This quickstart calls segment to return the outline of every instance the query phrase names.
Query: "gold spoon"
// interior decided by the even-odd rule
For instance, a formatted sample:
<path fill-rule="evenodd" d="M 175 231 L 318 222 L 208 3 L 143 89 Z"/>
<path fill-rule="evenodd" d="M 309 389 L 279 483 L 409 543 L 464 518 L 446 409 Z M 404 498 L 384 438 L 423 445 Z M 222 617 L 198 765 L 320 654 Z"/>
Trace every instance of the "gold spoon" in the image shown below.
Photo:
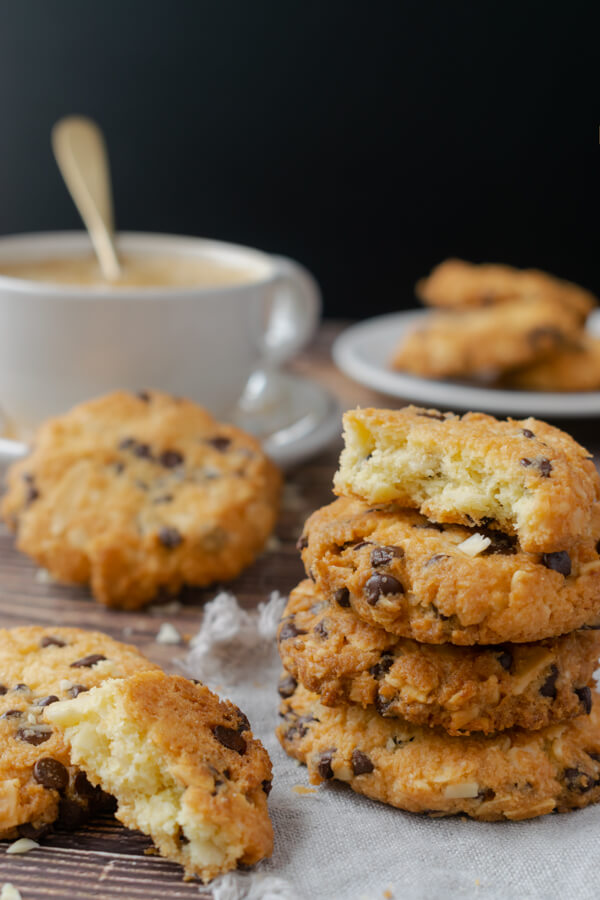
<path fill-rule="evenodd" d="M 59 120 L 52 129 L 51 140 L 54 155 L 66 185 L 87 229 L 99 262 L 103 277 L 110 282 L 119 278 L 121 270 L 115 246 L 112 195 L 107 149 L 103 134 L 95 122 L 83 116 L 69 116 Z"/>

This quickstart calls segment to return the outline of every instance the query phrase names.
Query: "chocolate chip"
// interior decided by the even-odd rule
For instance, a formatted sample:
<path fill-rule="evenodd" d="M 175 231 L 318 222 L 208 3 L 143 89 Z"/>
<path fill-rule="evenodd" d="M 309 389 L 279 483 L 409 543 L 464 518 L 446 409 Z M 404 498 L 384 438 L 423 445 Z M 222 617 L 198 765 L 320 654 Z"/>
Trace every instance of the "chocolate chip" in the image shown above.
<path fill-rule="evenodd" d="M 83 685 L 75 684 L 66 690 L 67 695 L 73 699 L 75 699 L 80 693 L 85 692 L 89 690 L 89 688 Z"/>
<path fill-rule="evenodd" d="M 596 551 L 600 556 L 600 539 L 596 544 Z"/>
<path fill-rule="evenodd" d="M 333 595 L 333 600 L 341 607 L 346 608 L 350 608 L 350 594 L 348 588 L 343 587 L 336 590 Z"/>
<path fill-rule="evenodd" d="M 131 437 L 126 437 L 121 440 L 118 445 L 118 448 L 124 450 L 131 449 L 136 446 L 136 440 Z"/>
<path fill-rule="evenodd" d="M 58 702 L 59 698 L 54 695 L 49 695 L 38 699 L 34 701 L 34 705 L 38 707 L 46 707 L 50 705 L 55 702 Z"/>
<path fill-rule="evenodd" d="M 175 450 L 166 450 L 159 456 L 158 461 L 164 468 L 174 468 L 183 463 L 184 459 L 182 454 Z"/>
<path fill-rule="evenodd" d="M 45 742 L 51 737 L 52 729 L 47 726 L 24 726 L 18 729 L 16 733 L 17 738 L 32 745 L 37 746 Z"/>
<path fill-rule="evenodd" d="M 272 781 L 267 779 L 266 779 L 262 781 L 262 788 L 264 792 L 267 797 L 270 793 L 272 788 Z"/>
<path fill-rule="evenodd" d="M 18 826 L 18 833 L 19 837 L 37 841 L 44 836 L 50 831 L 51 827 L 50 823 L 35 827 L 32 823 L 24 823 Z"/>
<path fill-rule="evenodd" d="M 106 660 L 105 656 L 101 654 L 90 654 L 70 664 L 70 667 L 77 668 L 92 667 L 99 662 Z"/>
<path fill-rule="evenodd" d="M 332 766 L 332 760 L 336 750 L 336 748 L 332 748 L 321 753 L 317 767 L 318 774 L 324 779 L 327 780 L 334 777 Z"/>
<path fill-rule="evenodd" d="M 40 641 L 40 647 L 45 648 L 50 646 L 65 647 L 65 642 L 60 639 L 56 637 L 50 636 L 44 636 Z"/>
<path fill-rule="evenodd" d="M 286 621 L 282 626 L 279 635 L 279 641 L 286 640 L 295 637 L 299 635 L 304 635 L 308 633 L 305 630 L 297 628 L 293 621 Z"/>
<path fill-rule="evenodd" d="M 592 709 L 592 695 L 590 687 L 586 686 L 579 688 L 575 688 L 574 691 L 577 696 L 584 707 L 584 714 L 589 715 Z"/>
<path fill-rule="evenodd" d="M 441 523 L 437 523 L 426 521 L 421 523 L 415 523 L 411 526 L 417 529 L 425 529 L 437 531 L 441 533 L 445 532 L 445 527 Z"/>
<path fill-rule="evenodd" d="M 521 430 L 521 434 L 527 438 L 535 438 L 535 434 L 529 429 L 525 428 Z"/>
<path fill-rule="evenodd" d="M 149 403 L 151 399 L 151 395 L 146 391 L 145 390 L 141 390 L 136 393 L 137 398 L 146 403 Z"/>
<path fill-rule="evenodd" d="M 367 581 L 364 588 L 367 601 L 370 605 L 375 605 L 381 596 L 392 594 L 404 594 L 404 587 L 395 577 L 385 574 L 373 574 Z"/>
<path fill-rule="evenodd" d="M 45 788 L 59 791 L 63 790 L 67 787 L 69 780 L 69 776 L 68 771 L 62 763 L 51 757 L 44 757 L 37 760 L 33 768 L 33 773 L 35 780 Z"/>
<path fill-rule="evenodd" d="M 296 544 L 296 549 L 300 552 L 308 547 L 308 537 L 304 535 L 301 535 Z"/>
<path fill-rule="evenodd" d="M 217 436 L 208 440 L 206 442 L 220 452 L 225 452 L 231 444 L 231 439 L 225 436 Z"/>
<path fill-rule="evenodd" d="M 79 771 L 75 777 L 73 787 L 76 794 L 81 797 L 88 799 L 94 796 L 97 790 L 89 781 L 85 772 Z"/>
<path fill-rule="evenodd" d="M 355 749 L 352 754 L 351 761 L 354 776 L 357 776 L 373 772 L 375 767 L 368 755 L 361 751 L 362 750 Z"/>
<path fill-rule="evenodd" d="M 506 649 L 502 649 L 499 653 L 497 659 L 500 664 L 506 671 L 510 670 L 513 663 L 513 656 L 511 652 Z"/>
<path fill-rule="evenodd" d="M 314 628 L 313 630 L 316 635 L 323 640 L 327 638 L 329 635 L 326 624 L 325 625 L 325 620 L 321 620 Z"/>
<path fill-rule="evenodd" d="M 384 698 L 378 693 L 375 698 L 375 706 L 378 713 L 383 716 L 387 714 L 389 709 L 392 704 L 392 700 Z"/>
<path fill-rule="evenodd" d="M 27 506 L 28 506 L 40 497 L 39 491 L 34 484 L 30 484 L 27 489 L 26 494 L 25 501 Z"/>
<path fill-rule="evenodd" d="M 179 531 L 175 528 L 166 526 L 160 529 L 158 533 L 158 537 L 161 544 L 168 549 L 173 549 L 180 545 L 183 541 L 183 537 Z"/>
<path fill-rule="evenodd" d="M 483 788 L 479 790 L 476 799 L 477 799 L 483 802 L 487 802 L 492 800 L 495 798 L 496 794 L 494 790 L 490 788 Z"/>
<path fill-rule="evenodd" d="M 151 449 L 149 445 L 145 443 L 140 442 L 139 444 L 137 441 L 132 449 L 133 454 L 137 457 L 144 459 L 151 459 L 152 457 Z"/>
<path fill-rule="evenodd" d="M 0 696 L 2 696 L 6 694 L 8 690 L 8 689 L 5 685 L 1 684 L 0 685 Z"/>
<path fill-rule="evenodd" d="M 528 458 L 521 458 L 520 461 L 520 465 L 524 467 L 528 467 L 532 465 L 532 460 Z"/>
<path fill-rule="evenodd" d="M 555 552 L 542 554 L 541 563 L 548 568 L 561 574 L 565 577 L 571 575 L 571 561 L 568 552 L 564 551 L 559 551 Z"/>
<path fill-rule="evenodd" d="M 9 719 L 20 718 L 23 714 L 22 710 L 15 709 L 11 709 L 4 712 L 0 717 L 2 719 Z"/>
<path fill-rule="evenodd" d="M 394 660 L 393 654 L 388 651 L 384 651 L 381 656 L 379 662 L 372 666 L 369 670 L 370 673 L 374 678 L 379 679 L 390 670 Z"/>
<path fill-rule="evenodd" d="M 282 698 L 288 698 L 293 695 L 297 686 L 297 682 L 290 674 L 279 679 L 278 692 Z"/>
<path fill-rule="evenodd" d="M 309 714 L 298 717 L 292 726 L 285 732 L 285 738 L 290 741 L 304 737 L 308 732 L 308 723 L 315 721 L 313 716 Z"/>
<path fill-rule="evenodd" d="M 381 546 L 375 548 L 371 553 L 370 560 L 371 564 L 374 568 L 387 565 L 395 558 L 399 558 L 404 556 L 404 551 L 401 547 L 389 546 Z"/>
<path fill-rule="evenodd" d="M 449 554 L 438 553 L 429 558 L 423 565 L 424 568 L 443 559 L 450 558 Z"/>
<path fill-rule="evenodd" d="M 61 797 L 59 805 L 58 817 L 56 823 L 58 827 L 68 830 L 74 830 L 79 828 L 89 817 L 87 806 L 82 805 L 67 797 Z"/>
<path fill-rule="evenodd" d="M 546 458 L 541 458 L 538 463 L 538 465 L 540 472 L 543 477 L 550 477 L 552 470 L 552 465 L 550 461 Z"/>
<path fill-rule="evenodd" d="M 217 741 L 229 749 L 233 750 L 242 756 L 246 750 L 246 741 L 236 730 L 222 725 L 218 725 L 213 728 L 213 734 Z"/>
<path fill-rule="evenodd" d="M 32 691 L 31 690 L 27 684 L 23 683 L 18 683 L 11 689 L 15 692 L 24 693 L 29 693 Z"/>
<path fill-rule="evenodd" d="M 421 417 L 425 417 L 443 422 L 446 418 L 444 415 L 437 411 L 433 412 L 429 411 L 423 411 L 421 412 L 417 412 L 416 414 Z"/>
<path fill-rule="evenodd" d="M 237 709 L 238 719 L 237 732 L 241 733 L 245 731 L 250 731 L 251 729 L 250 723 L 248 718 L 241 710 Z"/>
<path fill-rule="evenodd" d="M 556 683 L 559 673 L 559 671 L 556 665 L 552 665 L 549 674 L 539 690 L 540 695 L 552 699 L 550 700 L 555 700 L 557 695 Z"/>
<path fill-rule="evenodd" d="M 180 846 L 187 846 L 190 842 L 189 838 L 185 834 L 185 833 L 180 825 L 178 832 L 178 839 Z"/>
<path fill-rule="evenodd" d="M 531 330 L 528 335 L 528 340 L 535 349 L 541 349 L 545 347 L 553 348 L 563 342 L 563 334 L 557 328 L 550 326 L 541 326 Z"/>
<path fill-rule="evenodd" d="M 578 793 L 585 793 L 596 786 L 596 780 L 588 773 L 577 768 L 568 768 L 564 770 L 563 775 L 569 790 Z"/>
<path fill-rule="evenodd" d="M 489 555 L 499 554 L 506 555 L 512 555 L 517 552 L 516 541 L 516 537 L 505 534 L 504 532 L 492 530 L 486 530 L 484 535 L 491 540 L 491 544 L 485 549 L 484 554 Z"/>

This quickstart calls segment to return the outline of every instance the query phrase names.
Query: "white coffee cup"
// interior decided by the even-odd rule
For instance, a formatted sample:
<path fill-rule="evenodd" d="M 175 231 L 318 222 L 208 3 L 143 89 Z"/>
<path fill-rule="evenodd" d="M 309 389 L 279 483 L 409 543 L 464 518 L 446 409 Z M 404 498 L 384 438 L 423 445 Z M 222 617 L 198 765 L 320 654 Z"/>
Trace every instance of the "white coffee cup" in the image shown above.
<path fill-rule="evenodd" d="M 192 398 L 223 418 L 231 413 L 251 373 L 258 367 L 277 365 L 292 357 L 314 333 L 320 310 L 320 295 L 315 281 L 305 269 L 291 260 L 237 245 L 191 237 L 123 232 L 116 241 L 122 253 L 208 259 L 249 272 L 248 281 L 216 287 L 117 287 L 65 285 L 0 275 L 0 407 L 15 437 L 27 438 L 42 419 L 65 411 L 73 404 L 118 388 L 134 390 L 155 388 Z M 84 232 L 57 232 L 0 237 L 0 265 L 90 254 L 90 241 Z"/>

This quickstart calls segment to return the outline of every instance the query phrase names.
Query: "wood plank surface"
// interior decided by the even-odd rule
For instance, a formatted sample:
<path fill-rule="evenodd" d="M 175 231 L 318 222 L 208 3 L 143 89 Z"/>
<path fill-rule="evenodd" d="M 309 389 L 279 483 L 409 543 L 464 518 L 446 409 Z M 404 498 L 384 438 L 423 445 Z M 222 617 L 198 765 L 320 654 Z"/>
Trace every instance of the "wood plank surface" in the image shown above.
<path fill-rule="evenodd" d="M 10 881 L 20 889 L 24 900 L 89 900 L 108 900 L 112 898 L 154 900 L 210 896 L 210 891 L 199 893 L 197 883 L 183 883 L 181 867 L 145 853 L 152 843 L 145 836 L 124 829 L 113 818 L 103 818 L 74 834 L 55 833 L 45 838 L 41 847 L 23 856 L 5 856 L 6 844 L 0 843 L 0 884 Z M 41 577 L 36 565 L 15 551 L 12 538 L 0 527 L 0 627 L 28 624 L 79 626 L 99 629 L 136 645 L 152 659 L 172 671 L 174 658 L 185 654 L 186 647 L 156 644 L 156 635 L 163 621 L 171 622 L 187 639 L 197 632 L 203 603 L 215 595 L 218 585 L 206 591 L 186 590 L 180 598 L 181 607 L 175 611 L 151 607 L 149 611 L 133 613 L 110 611 L 94 602 L 86 590 L 49 583 Z M 331 482 L 341 444 L 339 440 L 323 453 L 287 473 L 283 505 L 272 548 L 229 587 L 245 607 L 253 607 L 276 589 L 285 594 L 300 580 L 303 571 L 294 545 L 310 512 L 331 499 Z M 398 406 L 402 403 L 385 398 L 352 382 L 334 368 L 330 355 L 331 342 L 341 327 L 341 323 L 324 323 L 309 349 L 295 361 L 292 370 L 320 381 L 338 396 L 343 406 L 368 405 Z M 560 423 L 599 457 L 600 443 L 598 420 L 574 423 Z"/>

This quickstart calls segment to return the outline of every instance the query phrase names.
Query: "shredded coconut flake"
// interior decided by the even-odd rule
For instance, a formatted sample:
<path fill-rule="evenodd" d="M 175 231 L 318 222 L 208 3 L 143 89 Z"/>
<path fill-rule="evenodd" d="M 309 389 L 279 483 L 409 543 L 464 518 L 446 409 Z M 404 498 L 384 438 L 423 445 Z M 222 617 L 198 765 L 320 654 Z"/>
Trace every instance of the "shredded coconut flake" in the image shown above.
<path fill-rule="evenodd" d="M 491 543 L 491 539 L 481 534 L 477 533 L 472 535 L 459 544 L 457 548 L 470 557 L 475 557 L 489 547 Z"/>
<path fill-rule="evenodd" d="M 449 799 L 476 798 L 479 792 L 479 785 L 475 782 L 465 782 L 448 786 L 444 789 L 444 796 Z"/>
<path fill-rule="evenodd" d="M 7 854 L 16 855 L 24 854 L 40 846 L 38 842 L 28 838 L 20 838 L 9 845 L 6 851 Z"/>
<path fill-rule="evenodd" d="M 177 629 L 171 623 L 163 623 L 158 632 L 156 638 L 156 642 L 162 644 L 180 644 L 182 639 Z"/>
<path fill-rule="evenodd" d="M 0 900 L 22 900 L 22 896 L 19 890 L 11 883 L 4 883 L 4 884 L 0 893 Z"/>

